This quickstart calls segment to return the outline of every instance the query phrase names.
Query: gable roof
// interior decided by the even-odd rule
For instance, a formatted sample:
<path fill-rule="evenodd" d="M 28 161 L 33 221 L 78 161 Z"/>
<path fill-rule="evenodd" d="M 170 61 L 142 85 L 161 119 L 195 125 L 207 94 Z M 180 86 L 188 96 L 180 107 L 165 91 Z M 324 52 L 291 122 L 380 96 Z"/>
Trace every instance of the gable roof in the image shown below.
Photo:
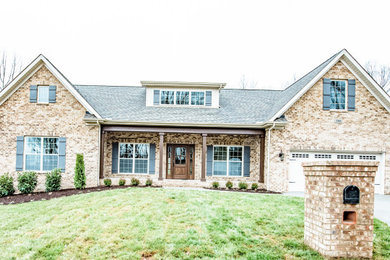
<path fill-rule="evenodd" d="M 390 112 L 390 98 L 384 90 L 351 55 L 345 48 L 339 52 L 335 54 L 317 67 L 287 88 L 280 92 L 280 96 L 274 107 L 270 114 L 272 115 L 269 121 L 273 121 L 282 115 L 320 79 L 340 60 L 354 75 L 387 110 Z"/>
<path fill-rule="evenodd" d="M 96 111 L 80 94 L 74 87 L 72 83 L 43 55 L 41 54 L 36 58 L 22 71 L 0 92 L 0 105 L 4 103 L 17 89 L 21 86 L 36 72 L 43 66 L 45 66 L 61 83 L 80 103 L 84 106 L 86 110 L 93 114 L 95 117 L 100 119 L 101 117 Z"/>

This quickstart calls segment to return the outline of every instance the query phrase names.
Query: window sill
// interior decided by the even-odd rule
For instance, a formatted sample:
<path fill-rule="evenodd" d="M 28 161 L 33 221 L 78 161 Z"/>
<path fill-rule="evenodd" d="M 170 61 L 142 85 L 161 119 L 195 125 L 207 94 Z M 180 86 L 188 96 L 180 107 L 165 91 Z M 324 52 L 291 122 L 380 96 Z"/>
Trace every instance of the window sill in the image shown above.
<path fill-rule="evenodd" d="M 352 112 L 354 111 L 342 110 L 332 109 L 334 110 L 329 110 L 329 112 L 342 113 Z"/>
<path fill-rule="evenodd" d="M 40 105 L 45 105 L 47 106 L 51 103 L 40 103 L 38 102 L 35 104 Z"/>

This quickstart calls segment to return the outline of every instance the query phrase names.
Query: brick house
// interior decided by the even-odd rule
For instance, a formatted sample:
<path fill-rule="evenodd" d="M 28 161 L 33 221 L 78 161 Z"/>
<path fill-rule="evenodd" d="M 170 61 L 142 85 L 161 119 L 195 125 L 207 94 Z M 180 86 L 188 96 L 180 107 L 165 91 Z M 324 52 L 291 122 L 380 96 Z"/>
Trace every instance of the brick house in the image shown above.
<path fill-rule="evenodd" d="M 211 181 L 220 181 L 223 186 L 225 181 L 259 183 L 260 188 L 266 188 L 274 191 L 303 190 L 304 184 L 302 162 L 322 160 L 380 161 L 376 182 L 376 192 L 390 194 L 390 133 L 388 125 L 390 117 L 390 98 L 345 49 L 334 55 L 284 90 L 229 89 L 222 83 L 141 81 L 142 86 L 102 86 L 73 84 L 41 54 L 21 72 L 0 94 L 0 173 L 8 172 L 16 176 L 17 172 L 31 170 L 39 172 L 39 190 L 43 190 L 45 173 L 54 168 L 61 168 L 63 172 L 63 188 L 73 188 L 73 181 L 76 153 L 84 154 L 88 186 L 100 185 L 104 178 L 111 178 L 116 185 L 120 178 L 130 179 L 135 176 L 143 182 L 150 177 L 157 184 L 168 186 L 210 186 Z"/>

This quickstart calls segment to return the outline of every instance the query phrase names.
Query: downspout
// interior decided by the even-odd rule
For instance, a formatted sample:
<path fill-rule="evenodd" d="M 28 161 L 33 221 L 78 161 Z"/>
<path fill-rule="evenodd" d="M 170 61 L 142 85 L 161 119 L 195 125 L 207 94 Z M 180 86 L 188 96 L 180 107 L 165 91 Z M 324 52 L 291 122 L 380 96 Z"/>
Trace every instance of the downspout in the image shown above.
<path fill-rule="evenodd" d="M 271 128 L 269 128 L 268 133 L 268 137 L 267 154 L 267 180 L 266 189 L 269 190 L 269 181 L 270 177 L 269 179 L 270 171 L 270 148 L 271 134 L 271 130 L 274 129 L 276 122 L 273 122 L 273 124 Z"/>
<path fill-rule="evenodd" d="M 100 119 L 97 119 L 97 123 L 99 126 L 98 144 L 98 151 L 99 149 L 98 158 L 98 163 L 97 167 L 98 171 L 97 178 L 97 188 L 100 184 L 100 167 L 101 149 L 100 150 L 101 144 L 101 124 L 99 120 Z"/>

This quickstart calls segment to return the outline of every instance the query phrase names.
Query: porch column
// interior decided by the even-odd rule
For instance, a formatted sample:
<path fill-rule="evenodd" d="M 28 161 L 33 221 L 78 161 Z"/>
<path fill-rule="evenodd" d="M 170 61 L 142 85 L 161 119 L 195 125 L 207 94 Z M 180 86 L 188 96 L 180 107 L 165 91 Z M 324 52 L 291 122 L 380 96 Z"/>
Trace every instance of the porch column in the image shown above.
<path fill-rule="evenodd" d="M 100 179 L 104 178 L 104 137 L 105 133 L 102 129 L 101 131 L 100 140 L 100 158 L 99 173 L 99 177 Z"/>
<path fill-rule="evenodd" d="M 206 181 L 206 177 L 205 179 L 206 173 L 206 159 L 207 147 L 206 142 L 207 134 L 202 134 L 202 163 L 201 180 L 202 182 Z"/>
<path fill-rule="evenodd" d="M 259 183 L 264 183 L 264 172 L 265 164 L 264 166 L 265 158 L 265 136 L 266 135 L 262 134 L 258 137 L 260 137 L 260 166 L 259 179 Z"/>
<path fill-rule="evenodd" d="M 159 133 L 160 137 L 159 144 L 159 176 L 158 180 L 163 180 L 163 159 L 164 143 L 164 137 L 165 133 Z"/>

